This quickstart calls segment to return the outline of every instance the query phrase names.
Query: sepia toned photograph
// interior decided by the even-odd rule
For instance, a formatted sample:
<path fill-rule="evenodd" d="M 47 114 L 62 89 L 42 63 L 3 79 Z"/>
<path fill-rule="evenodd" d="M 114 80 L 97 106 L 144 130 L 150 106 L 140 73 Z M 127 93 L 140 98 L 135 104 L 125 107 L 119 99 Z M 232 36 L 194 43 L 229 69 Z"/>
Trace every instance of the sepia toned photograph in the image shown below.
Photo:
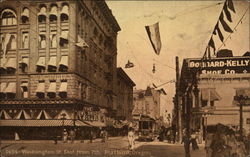
<path fill-rule="evenodd" d="M 250 4 L 249 0 L 0 0 L 0 157 L 250 157 Z"/>

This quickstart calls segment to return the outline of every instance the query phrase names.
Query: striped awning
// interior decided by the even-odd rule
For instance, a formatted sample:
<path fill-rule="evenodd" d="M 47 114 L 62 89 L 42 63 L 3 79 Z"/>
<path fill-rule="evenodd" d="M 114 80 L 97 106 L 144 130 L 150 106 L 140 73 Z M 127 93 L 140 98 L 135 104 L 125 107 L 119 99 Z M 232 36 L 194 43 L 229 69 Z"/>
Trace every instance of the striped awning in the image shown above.
<path fill-rule="evenodd" d="M 70 126 L 89 126 L 88 124 L 82 121 L 78 120 L 74 121 L 75 120 L 0 120 L 0 126 L 4 126 L 21 127 L 55 127 Z M 75 122 L 75 125 L 74 124 Z"/>
<path fill-rule="evenodd" d="M 220 123 L 224 125 L 230 125 L 235 126 L 239 125 L 239 116 L 237 115 L 211 115 L 207 117 L 207 125 L 216 125 Z"/>
<path fill-rule="evenodd" d="M 91 126 L 98 127 L 106 127 L 106 124 L 102 122 L 98 121 L 84 121 Z"/>

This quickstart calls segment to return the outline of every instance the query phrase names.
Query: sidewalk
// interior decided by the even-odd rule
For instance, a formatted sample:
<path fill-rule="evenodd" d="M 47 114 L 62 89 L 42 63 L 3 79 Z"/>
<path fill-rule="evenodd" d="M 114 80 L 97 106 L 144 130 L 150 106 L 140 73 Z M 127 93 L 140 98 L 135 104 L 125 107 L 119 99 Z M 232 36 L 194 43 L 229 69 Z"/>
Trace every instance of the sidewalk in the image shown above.
<path fill-rule="evenodd" d="M 35 143 L 33 144 L 38 143 L 55 143 L 55 140 L 17 140 L 19 141 L 13 140 L 0 140 L 0 145 L 1 143 L 3 144 L 22 143 Z M 90 143 L 90 140 L 84 140 L 84 142 L 81 141 L 83 140 L 74 140 L 74 143 Z M 108 141 L 110 140 L 114 140 L 124 138 L 124 136 L 120 136 L 116 137 L 110 137 L 109 136 Z M 96 138 L 98 139 L 94 139 L 92 142 L 92 143 L 101 142 L 102 139 L 100 138 Z M 58 140 L 57 143 L 63 143 L 62 140 Z M 67 143 L 71 143 L 71 142 L 69 139 Z"/>

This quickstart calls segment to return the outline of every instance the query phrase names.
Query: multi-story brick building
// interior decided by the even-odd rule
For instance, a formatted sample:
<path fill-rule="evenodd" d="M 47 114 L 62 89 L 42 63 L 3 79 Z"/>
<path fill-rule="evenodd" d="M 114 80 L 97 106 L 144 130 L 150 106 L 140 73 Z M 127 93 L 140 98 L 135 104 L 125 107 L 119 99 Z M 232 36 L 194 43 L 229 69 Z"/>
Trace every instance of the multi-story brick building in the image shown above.
<path fill-rule="evenodd" d="M 239 131 L 241 126 L 247 134 L 250 130 L 249 126 L 250 120 L 250 100 L 249 102 L 250 94 L 250 57 L 246 55 L 242 56 L 226 57 L 215 57 L 210 59 L 190 58 L 184 59 L 181 73 L 180 90 L 182 117 L 182 128 L 186 128 L 188 124 L 186 120 L 189 112 L 190 120 L 190 128 L 196 131 L 200 130 L 205 134 L 208 127 L 221 123 L 221 124 L 229 126 Z M 241 96 L 246 100 L 242 100 L 236 99 Z M 242 110 L 239 109 L 242 104 Z"/>
<path fill-rule="evenodd" d="M 121 29 L 104 0 L 98 1 L 71 0 L 57 1 L 49 0 L 45 1 L 37 0 L 29 1 L 19 0 L 15 1 L 7 0 L 0 3 L 0 17 L 1 63 L 0 67 L 1 77 L 0 79 L 1 87 L 0 93 L 1 97 L 0 105 L 1 113 L 1 129 L 6 134 L 0 134 L 6 137 L 12 137 L 15 132 L 22 132 L 26 138 L 25 131 L 35 129 L 46 135 L 49 133 L 47 127 L 74 126 L 84 126 L 87 124 L 82 121 L 88 121 L 90 125 L 103 125 L 102 123 L 105 119 L 104 112 L 110 113 L 109 115 L 115 115 L 116 107 L 116 83 L 117 33 Z M 40 127 L 39 131 L 35 127 Z M 26 133 L 30 134 L 31 130 Z"/>
<path fill-rule="evenodd" d="M 133 102 L 133 88 L 135 85 L 135 84 L 129 77 L 122 68 L 117 68 L 117 115 L 116 115 L 118 119 L 123 120 L 132 120 Z"/>

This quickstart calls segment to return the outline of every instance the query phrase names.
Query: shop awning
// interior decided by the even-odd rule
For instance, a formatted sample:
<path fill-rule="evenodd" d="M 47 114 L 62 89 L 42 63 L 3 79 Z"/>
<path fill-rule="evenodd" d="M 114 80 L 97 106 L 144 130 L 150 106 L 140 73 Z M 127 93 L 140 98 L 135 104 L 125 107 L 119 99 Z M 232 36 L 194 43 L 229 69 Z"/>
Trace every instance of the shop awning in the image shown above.
<path fill-rule="evenodd" d="M 24 111 L 26 110 L 22 110 L 13 118 L 16 119 L 21 119 L 22 116 L 24 119 L 31 119 L 31 116 L 26 112 Z"/>
<path fill-rule="evenodd" d="M 56 56 L 52 56 L 54 57 L 50 57 L 50 59 L 48 63 L 48 66 L 52 66 L 56 67 L 56 63 L 57 59 Z"/>
<path fill-rule="evenodd" d="M 207 125 L 215 125 L 219 123 L 226 125 L 230 125 L 235 126 L 239 125 L 239 116 L 237 115 L 211 115 L 207 117 Z"/>
<path fill-rule="evenodd" d="M 7 83 L 3 82 L 0 84 L 0 93 L 4 93 L 4 91 L 7 85 Z"/>
<path fill-rule="evenodd" d="M 16 69 L 16 58 L 9 58 L 5 65 L 6 68 L 11 68 Z"/>
<path fill-rule="evenodd" d="M 59 92 L 67 92 L 67 82 L 61 82 L 60 89 L 59 87 Z"/>
<path fill-rule="evenodd" d="M 45 67 L 45 57 L 39 57 L 38 61 L 36 65 L 39 66 Z"/>
<path fill-rule="evenodd" d="M 39 82 L 36 90 L 36 93 L 45 93 L 45 82 Z"/>
<path fill-rule="evenodd" d="M 215 89 L 201 89 L 201 92 L 202 100 L 209 101 L 217 101 L 221 99 L 221 98 L 218 93 L 217 93 Z"/>
<path fill-rule="evenodd" d="M 16 93 L 16 83 L 14 82 L 10 82 L 7 86 L 4 91 L 6 93 Z"/>
<path fill-rule="evenodd" d="M 1 110 L 0 115 L 1 119 L 12 119 L 9 115 L 5 110 Z"/>
<path fill-rule="evenodd" d="M 57 127 L 70 126 L 74 126 L 74 124 L 75 122 L 75 126 L 89 126 L 89 125 L 81 121 L 77 120 L 74 122 L 74 120 L 0 120 L 0 126 L 3 126 L 22 127 L 20 126 L 25 127 Z"/>
<path fill-rule="evenodd" d="M 236 92 L 236 96 L 238 96 L 249 97 L 250 99 L 250 88 L 245 88 L 247 89 L 237 89 Z"/>
<path fill-rule="evenodd" d="M 44 110 L 40 111 L 40 112 L 37 117 L 36 119 L 41 119 L 41 118 L 43 115 L 45 119 L 52 119 L 52 117 Z"/>
<path fill-rule="evenodd" d="M 56 93 L 56 82 L 50 82 L 49 87 L 47 91 L 49 93 Z"/>
<path fill-rule="evenodd" d="M 102 122 L 98 121 L 86 121 L 84 122 L 90 125 L 90 126 L 99 127 L 106 127 L 106 124 Z"/>
<path fill-rule="evenodd" d="M 60 62 L 59 61 L 59 66 L 62 65 L 68 67 L 68 56 L 62 56 Z"/>

